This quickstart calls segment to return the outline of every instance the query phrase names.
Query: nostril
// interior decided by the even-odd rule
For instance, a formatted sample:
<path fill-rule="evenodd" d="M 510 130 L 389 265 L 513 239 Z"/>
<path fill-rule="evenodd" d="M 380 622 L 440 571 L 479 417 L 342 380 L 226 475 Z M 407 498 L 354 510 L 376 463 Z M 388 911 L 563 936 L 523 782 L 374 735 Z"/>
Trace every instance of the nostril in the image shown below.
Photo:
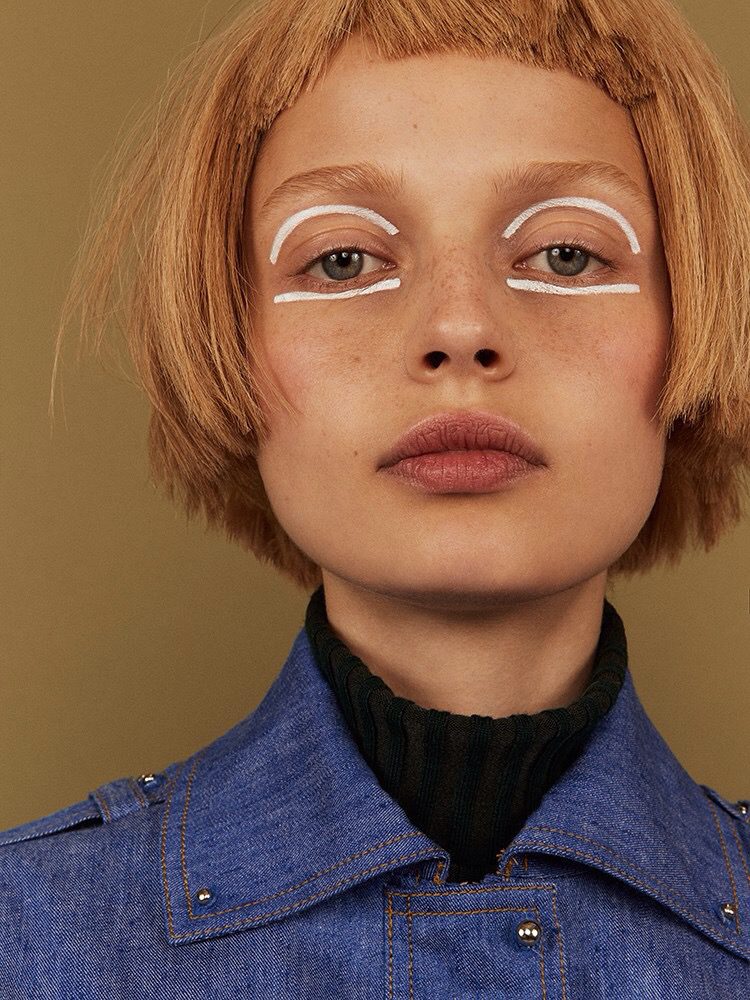
<path fill-rule="evenodd" d="M 489 365 L 497 361 L 497 353 L 491 349 L 483 349 L 477 352 L 477 357 L 481 363 Z"/>

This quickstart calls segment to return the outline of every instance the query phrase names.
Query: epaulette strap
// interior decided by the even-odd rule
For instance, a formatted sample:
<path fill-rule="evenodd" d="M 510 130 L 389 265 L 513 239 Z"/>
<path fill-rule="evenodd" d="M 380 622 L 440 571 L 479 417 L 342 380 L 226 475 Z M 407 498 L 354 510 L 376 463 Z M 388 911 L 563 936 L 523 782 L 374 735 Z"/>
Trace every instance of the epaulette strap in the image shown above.
<path fill-rule="evenodd" d="M 131 777 L 117 779 L 102 785 L 90 793 L 89 797 L 96 805 L 105 823 L 111 822 L 131 813 L 149 808 L 149 801 L 138 781 Z"/>

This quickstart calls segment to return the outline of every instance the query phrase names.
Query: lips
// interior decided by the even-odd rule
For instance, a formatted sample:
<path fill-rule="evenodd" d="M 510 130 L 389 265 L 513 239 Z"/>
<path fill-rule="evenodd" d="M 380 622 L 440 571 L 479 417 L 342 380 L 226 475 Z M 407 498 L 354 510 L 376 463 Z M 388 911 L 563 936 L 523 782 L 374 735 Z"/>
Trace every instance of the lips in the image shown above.
<path fill-rule="evenodd" d="M 514 420 L 486 411 L 468 410 L 439 413 L 428 417 L 412 426 L 396 442 L 381 462 L 381 467 L 389 467 L 408 457 L 448 451 L 474 451 L 495 450 L 520 456 L 532 465 L 546 465 L 545 458 L 541 450 L 527 433 Z"/>

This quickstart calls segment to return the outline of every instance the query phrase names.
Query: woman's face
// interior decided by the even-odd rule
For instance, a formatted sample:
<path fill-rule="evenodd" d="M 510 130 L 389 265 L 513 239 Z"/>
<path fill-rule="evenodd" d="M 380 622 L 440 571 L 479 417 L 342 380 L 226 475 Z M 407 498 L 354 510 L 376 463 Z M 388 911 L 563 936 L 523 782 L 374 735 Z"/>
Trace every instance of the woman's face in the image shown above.
<path fill-rule="evenodd" d="M 371 57 L 356 37 L 340 48 L 324 79 L 277 117 L 263 144 L 248 191 L 245 232 L 254 286 L 254 329 L 267 367 L 295 411 L 269 413 L 270 435 L 257 457 L 272 509 L 289 536 L 323 570 L 367 590 L 436 605 L 452 597 L 481 605 L 555 593 L 605 572 L 637 536 L 657 497 L 666 441 L 652 417 L 664 374 L 671 313 L 668 279 L 648 171 L 630 115 L 597 87 L 566 72 L 534 68 L 499 56 L 484 60 L 453 53 L 385 62 Z M 515 419 L 541 447 L 547 465 L 499 489 L 476 493 L 429 493 L 379 467 L 397 437 L 425 416 L 455 409 L 479 409 Z M 264 211 L 265 202 L 283 180 L 315 168 L 366 162 L 403 179 L 402 189 L 336 185 L 330 180 L 289 190 Z M 593 161 L 615 166 L 632 181 L 636 194 L 601 175 L 518 180 L 529 163 Z M 311 213 L 279 232 L 299 211 L 324 205 L 354 206 L 377 215 L 338 210 Z M 588 256 L 563 249 L 571 242 L 590 247 Z M 557 197 L 567 203 L 525 211 Z M 361 256 L 330 252 L 356 245 Z"/>

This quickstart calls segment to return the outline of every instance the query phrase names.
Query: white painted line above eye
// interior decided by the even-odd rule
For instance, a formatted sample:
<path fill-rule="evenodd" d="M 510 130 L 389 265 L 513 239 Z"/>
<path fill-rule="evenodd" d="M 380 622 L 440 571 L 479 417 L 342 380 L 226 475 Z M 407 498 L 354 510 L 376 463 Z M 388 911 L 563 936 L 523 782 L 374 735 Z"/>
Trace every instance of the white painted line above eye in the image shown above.
<path fill-rule="evenodd" d="M 534 204 L 522 212 L 513 220 L 502 234 L 505 238 L 509 238 L 529 217 L 546 208 L 567 205 L 589 209 L 609 217 L 618 224 L 627 236 L 631 249 L 634 254 L 640 253 L 640 246 L 634 229 L 624 216 L 618 211 L 600 200 L 574 196 L 551 199 Z"/>
<path fill-rule="evenodd" d="M 564 295 L 577 295 L 603 293 L 633 293 L 640 292 L 640 284 L 620 283 L 604 285 L 595 285 L 582 287 L 566 286 L 559 286 L 546 282 L 528 279 L 517 279 L 509 278 L 505 280 L 510 287 L 525 290 Z"/>
<path fill-rule="evenodd" d="M 307 219 L 315 216 L 336 213 L 352 214 L 357 215 L 381 227 L 391 235 L 397 234 L 400 230 L 381 215 L 373 210 L 359 206 L 335 204 L 315 206 L 298 211 L 284 221 L 277 232 L 274 238 L 269 259 L 271 263 L 276 263 L 283 242 L 293 229 Z"/>
<path fill-rule="evenodd" d="M 273 302 L 279 302 L 292 301 L 310 299 L 329 299 L 334 298 L 338 299 L 367 294 L 377 291 L 400 287 L 400 278 L 388 278 L 359 289 L 349 289 L 338 292 L 324 293 L 309 291 L 295 291 L 282 293 L 274 297 Z"/>

